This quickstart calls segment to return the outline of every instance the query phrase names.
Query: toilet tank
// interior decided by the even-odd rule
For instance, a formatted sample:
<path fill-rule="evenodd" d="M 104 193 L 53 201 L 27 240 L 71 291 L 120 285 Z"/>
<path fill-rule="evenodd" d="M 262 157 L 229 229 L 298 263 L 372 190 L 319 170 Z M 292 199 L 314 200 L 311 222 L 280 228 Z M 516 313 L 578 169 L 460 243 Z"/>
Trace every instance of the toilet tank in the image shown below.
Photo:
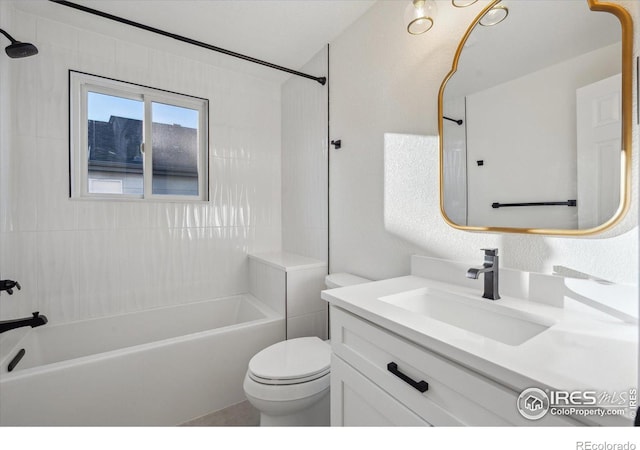
<path fill-rule="evenodd" d="M 328 289 L 343 287 L 365 283 L 373 281 L 372 280 L 361 277 L 348 273 L 333 273 L 325 276 L 325 284 Z"/>

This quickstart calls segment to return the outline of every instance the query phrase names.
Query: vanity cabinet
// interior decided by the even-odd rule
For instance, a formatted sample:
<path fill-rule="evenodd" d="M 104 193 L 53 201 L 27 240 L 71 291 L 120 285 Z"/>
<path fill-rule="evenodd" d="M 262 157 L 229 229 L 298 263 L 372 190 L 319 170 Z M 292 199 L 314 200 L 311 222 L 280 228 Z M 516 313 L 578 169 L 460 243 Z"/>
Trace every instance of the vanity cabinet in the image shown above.
<path fill-rule="evenodd" d="M 332 407 L 331 416 L 331 426 L 428 426 L 429 424 L 408 408 L 340 358 L 333 353 L 331 363 L 331 403 Z"/>
<path fill-rule="evenodd" d="M 331 312 L 332 365 L 331 388 L 331 425 L 336 426 L 379 426 L 390 425 L 411 426 L 422 425 L 445 426 L 501 426 L 512 425 L 571 426 L 580 424 L 570 418 L 548 415 L 537 421 L 530 421 L 521 416 L 516 407 L 519 393 L 431 351 L 379 326 L 332 305 Z"/>

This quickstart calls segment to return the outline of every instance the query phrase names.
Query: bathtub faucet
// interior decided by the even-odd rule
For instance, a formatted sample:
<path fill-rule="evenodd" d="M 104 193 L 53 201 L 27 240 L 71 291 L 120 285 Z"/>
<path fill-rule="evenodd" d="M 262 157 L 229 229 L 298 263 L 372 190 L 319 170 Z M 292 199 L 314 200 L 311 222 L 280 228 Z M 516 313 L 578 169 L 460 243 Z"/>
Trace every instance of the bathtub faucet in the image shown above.
<path fill-rule="evenodd" d="M 33 312 L 31 317 L 19 319 L 12 320 L 0 321 L 0 333 L 14 329 L 22 327 L 30 326 L 33 328 L 44 325 L 49 321 L 44 315 L 40 315 L 39 312 Z"/>
<path fill-rule="evenodd" d="M 13 294 L 13 288 L 17 288 L 19 291 L 21 288 L 19 282 L 11 280 L 0 280 L 0 291 L 7 291 L 8 294 L 11 295 Z"/>

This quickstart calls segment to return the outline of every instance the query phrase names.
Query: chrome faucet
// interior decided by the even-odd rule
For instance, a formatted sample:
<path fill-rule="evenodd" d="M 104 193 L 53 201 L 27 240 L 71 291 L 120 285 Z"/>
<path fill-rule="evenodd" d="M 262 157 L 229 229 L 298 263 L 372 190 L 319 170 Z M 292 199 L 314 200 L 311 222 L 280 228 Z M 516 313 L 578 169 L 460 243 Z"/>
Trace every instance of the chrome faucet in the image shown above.
<path fill-rule="evenodd" d="M 484 274 L 484 292 L 482 297 L 487 299 L 494 300 L 500 299 L 499 290 L 499 262 L 498 251 L 497 247 L 492 249 L 482 249 L 484 252 L 484 261 L 482 267 L 467 269 L 466 277 L 472 279 L 478 279 L 480 274 Z"/>

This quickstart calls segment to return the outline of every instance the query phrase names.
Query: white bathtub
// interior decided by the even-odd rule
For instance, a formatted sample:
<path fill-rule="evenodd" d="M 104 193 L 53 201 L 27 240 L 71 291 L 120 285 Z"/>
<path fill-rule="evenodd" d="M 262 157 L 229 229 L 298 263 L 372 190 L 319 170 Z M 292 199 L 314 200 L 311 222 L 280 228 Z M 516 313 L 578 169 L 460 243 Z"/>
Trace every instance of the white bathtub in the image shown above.
<path fill-rule="evenodd" d="M 0 355 L 0 426 L 30 425 L 98 426 L 103 425 L 176 425 L 245 400 L 242 383 L 249 359 L 261 349 L 284 339 L 284 319 L 248 294 L 208 301 L 59 325 L 51 324 L 32 329 L 4 355 Z M 25 349 L 25 355 L 12 371 L 8 373 L 8 365 L 21 349 Z"/>

